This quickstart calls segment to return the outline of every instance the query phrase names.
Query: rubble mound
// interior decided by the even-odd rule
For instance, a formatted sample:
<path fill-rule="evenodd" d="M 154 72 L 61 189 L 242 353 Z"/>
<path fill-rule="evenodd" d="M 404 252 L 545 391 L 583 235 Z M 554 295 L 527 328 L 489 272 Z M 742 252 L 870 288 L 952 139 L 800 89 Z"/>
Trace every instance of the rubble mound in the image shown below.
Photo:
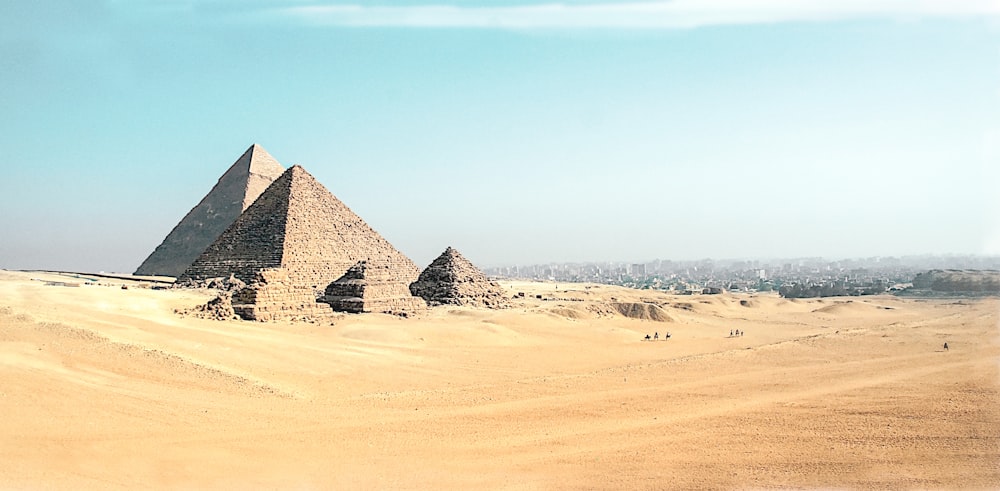
<path fill-rule="evenodd" d="M 230 293 L 223 291 L 217 297 L 202 305 L 199 305 L 194 308 L 176 312 L 184 315 L 188 315 L 199 318 L 215 320 L 232 320 L 239 319 L 234 310 Z"/>
<path fill-rule="evenodd" d="M 216 289 L 222 291 L 234 292 L 246 288 L 247 284 L 241 280 L 232 275 L 227 278 L 221 278 L 223 277 L 208 279 L 206 287 L 209 288 Z"/>
<path fill-rule="evenodd" d="M 415 296 L 423 298 L 429 306 L 446 305 L 460 305 L 493 308 L 505 308 L 509 306 L 509 301 L 503 289 L 496 283 L 491 281 L 477 268 L 452 247 L 448 247 L 444 252 L 429 265 L 409 287 L 410 292 Z"/>
<path fill-rule="evenodd" d="M 199 280 L 189 278 L 172 284 L 171 288 L 204 288 L 217 290 L 231 293 L 246 288 L 247 284 L 231 274 L 228 278 L 222 277 L 211 278 Z"/>
<path fill-rule="evenodd" d="M 669 314 L 660 307 L 654 304 L 634 302 L 614 302 L 609 305 L 621 315 L 629 318 L 641 320 L 646 320 L 658 322 L 672 322 L 675 320 Z"/>
<path fill-rule="evenodd" d="M 319 301 L 329 305 L 333 311 L 355 313 L 385 313 L 403 316 L 426 310 L 426 305 L 422 299 L 411 295 L 407 283 L 398 277 L 392 264 L 382 261 L 371 262 L 363 260 L 350 267 L 344 275 L 328 285 Z"/>

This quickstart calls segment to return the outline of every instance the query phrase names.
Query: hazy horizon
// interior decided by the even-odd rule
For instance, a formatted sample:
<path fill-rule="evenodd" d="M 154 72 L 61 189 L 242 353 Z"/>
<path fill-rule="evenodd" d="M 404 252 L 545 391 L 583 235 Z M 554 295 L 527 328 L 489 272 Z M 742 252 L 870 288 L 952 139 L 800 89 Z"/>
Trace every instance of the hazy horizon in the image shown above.
<path fill-rule="evenodd" d="M 941 269 L 964 268 L 964 266 L 955 266 L 956 262 L 963 263 L 972 260 L 986 261 L 990 263 L 988 268 L 975 267 L 971 269 L 992 269 L 1000 267 L 1000 255 L 982 254 L 916 254 L 901 256 L 897 255 L 877 256 L 835 257 L 815 256 L 763 257 L 721 257 L 675 258 L 662 257 L 650 258 L 614 259 L 593 259 L 573 261 L 532 261 L 500 263 L 486 263 L 472 259 L 476 266 L 484 269 L 503 268 L 518 266 L 527 267 L 533 266 L 599 264 L 629 265 L 634 264 L 648 264 L 658 262 L 675 263 L 679 265 L 710 262 L 722 267 L 748 262 L 774 266 L 792 263 L 822 262 L 837 263 L 865 262 L 877 259 L 896 259 L 908 265 L 919 261 L 927 264 L 927 269 Z M 107 270 L 72 268 L 68 269 L 27 267 L 23 268 L 0 267 L 0 270 L 17 271 L 44 271 L 89 274 L 132 274 L 132 270 Z M 434 257 L 422 263 L 417 263 L 420 268 L 431 262 Z"/>
<path fill-rule="evenodd" d="M 0 6 L 0 147 L 5 150 L 0 196 L 0 268 L 132 272 L 250 144 L 259 143 L 286 167 L 299 163 L 381 234 L 422 267 L 450 245 L 482 265 L 665 259 L 1000 255 L 1000 4 L 987 0 L 911 2 L 882 0 L 864 3 L 678 0 L 670 2 L 357 2 L 191 0 L 190 2 L 19 2 Z"/>

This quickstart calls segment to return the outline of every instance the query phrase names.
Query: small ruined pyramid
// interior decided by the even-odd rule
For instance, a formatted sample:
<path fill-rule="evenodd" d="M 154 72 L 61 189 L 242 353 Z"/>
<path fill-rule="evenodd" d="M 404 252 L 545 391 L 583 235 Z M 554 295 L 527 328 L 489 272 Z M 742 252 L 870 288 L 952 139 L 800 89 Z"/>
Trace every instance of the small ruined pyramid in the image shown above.
<path fill-rule="evenodd" d="M 221 177 L 211 190 L 173 229 L 162 242 L 135 271 L 135 275 L 178 276 L 197 259 L 200 254 L 231 225 L 284 170 L 283 166 L 259 145 L 253 144 L 243 154 Z"/>
<path fill-rule="evenodd" d="M 497 283 L 491 281 L 477 268 L 456 250 L 449 247 L 429 265 L 409 287 L 412 295 L 423 298 L 430 306 L 447 304 L 477 306 L 492 308 L 506 308 L 509 303 L 504 291 Z"/>
<path fill-rule="evenodd" d="M 258 270 L 253 281 L 248 286 L 237 291 L 231 296 L 231 307 L 234 314 L 245 320 L 270 321 L 299 317 L 317 318 L 333 312 L 328 306 L 317 302 L 315 295 L 311 288 L 299 285 L 293 285 L 285 270 L 280 268 Z"/>
<path fill-rule="evenodd" d="M 248 283 L 254 279 L 257 271 L 267 268 L 283 268 L 293 287 L 307 286 L 319 294 L 332 282 L 340 277 L 360 260 L 376 261 L 389 265 L 400 280 L 409 283 L 419 275 L 419 268 L 332 194 L 301 166 L 296 165 L 289 168 L 264 191 L 253 204 L 180 275 L 178 282 L 195 281 L 218 277 L 227 277 L 231 274 Z"/>
<path fill-rule="evenodd" d="M 404 315 L 426 310 L 427 306 L 422 299 L 411 295 L 407 281 L 400 280 L 388 263 L 360 261 L 349 269 L 343 276 L 328 285 L 323 296 L 318 302 L 329 304 L 333 311 L 356 313 L 367 313 L 371 312 Z"/>

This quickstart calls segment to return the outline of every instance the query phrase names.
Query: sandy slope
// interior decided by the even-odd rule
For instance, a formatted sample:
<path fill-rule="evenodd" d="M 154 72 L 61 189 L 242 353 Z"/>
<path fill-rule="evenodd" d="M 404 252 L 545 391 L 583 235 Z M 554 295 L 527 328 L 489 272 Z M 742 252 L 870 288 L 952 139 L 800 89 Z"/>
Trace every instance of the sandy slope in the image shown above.
<path fill-rule="evenodd" d="M 527 293 L 515 308 L 500 312 L 439 308 L 416 320 L 379 316 L 342 316 L 334 324 L 223 322 L 178 316 L 173 312 L 208 300 L 206 292 L 120 289 L 121 282 L 76 287 L 50 286 L 41 280 L 81 282 L 64 276 L 0 272 L 0 488 L 370 488 L 651 489 L 674 488 L 1000 488 L 1000 399 L 997 301 L 901 300 L 889 297 L 789 301 L 769 296 L 674 296 L 593 285 L 507 283 L 511 293 Z M 667 322 L 628 319 L 608 306 L 615 303 L 656 303 L 667 315 Z M 643 335 L 670 331 L 670 341 L 642 341 Z M 733 328 L 746 331 L 743 337 L 729 337 Z"/>

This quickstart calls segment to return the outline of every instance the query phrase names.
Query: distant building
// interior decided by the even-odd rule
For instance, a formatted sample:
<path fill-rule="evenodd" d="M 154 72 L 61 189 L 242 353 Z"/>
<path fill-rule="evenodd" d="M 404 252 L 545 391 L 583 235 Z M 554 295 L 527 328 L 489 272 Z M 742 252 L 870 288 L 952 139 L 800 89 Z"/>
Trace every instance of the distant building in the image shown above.
<path fill-rule="evenodd" d="M 630 269 L 630 273 L 633 278 L 637 278 L 646 279 L 646 264 L 632 264 Z"/>

